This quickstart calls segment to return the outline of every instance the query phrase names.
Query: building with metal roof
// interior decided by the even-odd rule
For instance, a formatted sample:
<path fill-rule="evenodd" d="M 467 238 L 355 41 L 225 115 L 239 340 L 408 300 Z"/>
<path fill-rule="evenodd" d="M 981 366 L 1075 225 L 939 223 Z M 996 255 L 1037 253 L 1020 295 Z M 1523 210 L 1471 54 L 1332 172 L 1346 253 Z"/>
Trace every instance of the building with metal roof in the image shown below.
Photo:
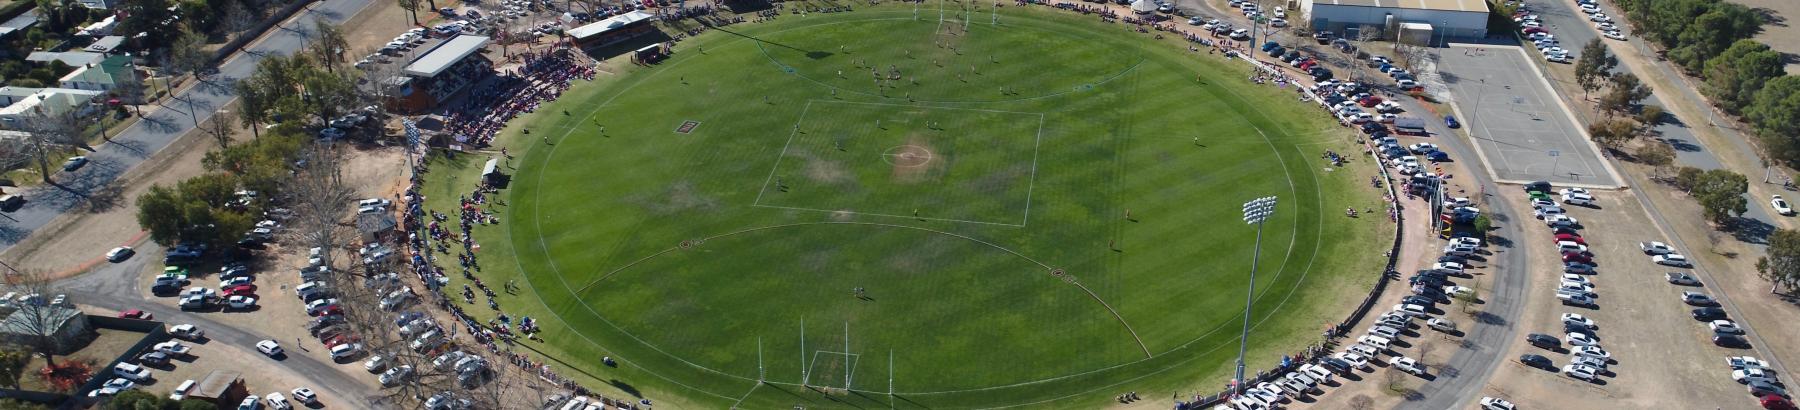
<path fill-rule="evenodd" d="M 482 49 L 490 39 L 484 36 L 460 35 L 442 42 L 402 69 L 404 73 L 418 77 L 434 77 L 450 67 Z"/>
<path fill-rule="evenodd" d="M 583 47 L 592 47 L 608 45 L 651 31 L 654 27 L 648 23 L 656 16 L 646 11 L 632 11 L 569 30 L 565 33 Z"/>
<path fill-rule="evenodd" d="M 389 101 L 388 108 L 401 112 L 422 112 L 450 99 L 467 88 L 494 74 L 491 61 L 480 53 L 490 40 L 484 36 L 460 35 L 438 43 L 402 68 L 401 75 L 383 80 L 398 91 Z"/>
<path fill-rule="evenodd" d="M 1335 31 L 1345 38 L 1395 39 L 1404 30 L 1409 38 L 1419 38 L 1428 43 L 1436 44 L 1455 38 L 1478 38 L 1487 36 L 1488 4 L 1482 0 L 1302 0 L 1301 13 L 1306 16 L 1315 31 Z"/>

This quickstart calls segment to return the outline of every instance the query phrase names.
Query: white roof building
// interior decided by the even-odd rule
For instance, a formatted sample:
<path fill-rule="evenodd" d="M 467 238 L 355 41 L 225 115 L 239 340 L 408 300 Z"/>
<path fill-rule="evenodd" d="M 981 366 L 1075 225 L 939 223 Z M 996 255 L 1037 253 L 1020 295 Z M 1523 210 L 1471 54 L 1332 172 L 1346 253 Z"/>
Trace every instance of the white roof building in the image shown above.
<path fill-rule="evenodd" d="M 642 11 L 632 11 L 569 30 L 565 33 L 579 41 L 604 34 L 613 30 L 656 17 L 652 13 Z"/>
<path fill-rule="evenodd" d="M 459 35 L 438 45 L 402 69 L 405 74 L 420 77 L 434 77 L 449 67 L 482 49 L 490 39 L 484 36 Z"/>
<path fill-rule="evenodd" d="M 1489 6 L 1482 0 L 1302 0 L 1301 9 L 1311 20 L 1310 25 L 1315 30 L 1335 31 L 1342 37 L 1351 38 L 1366 30 L 1376 30 L 1382 33 L 1379 38 L 1392 39 L 1401 31 L 1409 31 L 1408 35 L 1429 34 L 1428 42 L 1437 43 L 1448 37 L 1486 37 Z M 1406 23 L 1417 23 L 1402 27 Z M 1417 30 L 1428 30 L 1421 33 Z"/>

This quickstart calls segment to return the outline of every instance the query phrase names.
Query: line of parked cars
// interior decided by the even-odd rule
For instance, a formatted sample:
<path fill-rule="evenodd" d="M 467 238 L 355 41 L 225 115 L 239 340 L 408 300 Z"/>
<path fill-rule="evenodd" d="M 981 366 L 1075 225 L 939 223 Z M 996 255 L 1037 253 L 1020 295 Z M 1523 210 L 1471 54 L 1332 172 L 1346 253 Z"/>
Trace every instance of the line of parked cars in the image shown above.
<path fill-rule="evenodd" d="M 1590 278 L 1597 273 L 1587 240 L 1580 233 L 1581 224 L 1575 219 L 1567 215 L 1563 205 L 1593 205 L 1592 194 L 1581 188 L 1566 188 L 1556 192 L 1565 200 L 1560 204 L 1552 196 L 1552 188 L 1548 182 L 1539 181 L 1527 185 L 1525 189 L 1533 208 L 1534 217 L 1543 221 L 1551 231 L 1551 242 L 1556 248 L 1564 268 L 1556 289 L 1557 298 L 1563 305 L 1597 308 L 1595 284 Z M 1531 345 L 1551 350 L 1560 349 L 1565 342 L 1569 347 L 1569 362 L 1559 368 L 1550 358 L 1537 354 L 1524 354 L 1519 359 L 1521 364 L 1560 373 L 1572 378 L 1592 382 L 1608 372 L 1609 365 L 1616 362 L 1600 344 L 1595 321 L 1578 313 L 1566 312 L 1560 315 L 1563 338 L 1541 333 L 1528 334 L 1525 339 Z"/>
<path fill-rule="evenodd" d="M 1727 363 L 1732 371 L 1732 378 L 1739 383 L 1746 385 L 1748 392 L 1759 399 L 1759 404 L 1766 409 L 1795 409 L 1794 405 L 1775 371 L 1765 362 L 1750 356 L 1727 357 Z M 1733 349 L 1747 349 L 1752 347 L 1746 337 L 1747 330 L 1730 319 L 1718 300 L 1703 292 L 1683 289 L 1679 296 L 1683 304 L 1693 307 L 1690 315 L 1697 321 L 1702 322 L 1711 333 L 1711 341 L 1716 346 Z M 1641 242 L 1639 247 L 1659 265 L 1687 268 L 1692 265 L 1671 247 L 1660 241 Z M 1688 272 L 1667 272 L 1664 277 L 1671 285 L 1687 287 L 1701 287 L 1701 282 Z"/>

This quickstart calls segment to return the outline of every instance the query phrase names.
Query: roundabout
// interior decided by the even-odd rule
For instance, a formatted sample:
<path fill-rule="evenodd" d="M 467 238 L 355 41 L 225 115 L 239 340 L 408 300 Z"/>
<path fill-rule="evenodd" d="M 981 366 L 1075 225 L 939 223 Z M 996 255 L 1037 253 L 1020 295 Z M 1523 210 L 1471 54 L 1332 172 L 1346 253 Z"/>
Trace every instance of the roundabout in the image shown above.
<path fill-rule="evenodd" d="M 515 261 L 481 271 L 484 281 L 521 280 L 527 291 L 505 297 L 508 313 L 530 314 L 546 323 L 538 353 L 584 372 L 597 386 L 698 407 L 929 407 L 1098 406 L 1117 389 L 1191 391 L 1215 386 L 1235 355 L 1253 236 L 1236 214 L 1242 200 L 1274 194 L 1284 199 L 1264 238 L 1251 352 L 1261 363 L 1314 339 L 1318 325 L 1355 300 L 1338 300 L 1344 289 L 1366 291 L 1378 259 L 1359 245 L 1379 241 L 1386 227 L 1324 217 L 1341 202 L 1378 201 L 1349 171 L 1323 172 L 1310 159 L 1320 147 L 1349 146 L 1349 138 L 1273 89 L 1233 89 L 1234 67 L 1079 16 L 1039 7 L 1004 8 L 993 13 L 998 24 L 915 18 L 910 3 L 728 27 L 682 42 L 676 56 L 658 66 L 633 67 L 591 86 L 579 86 L 547 109 L 518 122 L 548 137 L 514 138 L 519 170 L 507 190 L 504 229 L 475 234 L 487 251 Z M 689 134 L 671 134 L 669 124 L 706 123 Z M 603 355 L 619 362 L 615 368 L 592 365 Z"/>

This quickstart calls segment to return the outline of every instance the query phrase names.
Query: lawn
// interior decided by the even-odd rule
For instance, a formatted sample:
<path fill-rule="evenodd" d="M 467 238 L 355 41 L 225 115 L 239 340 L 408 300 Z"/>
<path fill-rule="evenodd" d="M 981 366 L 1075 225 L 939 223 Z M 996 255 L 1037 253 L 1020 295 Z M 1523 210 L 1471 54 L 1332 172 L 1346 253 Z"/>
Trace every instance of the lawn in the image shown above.
<path fill-rule="evenodd" d="M 1334 217 L 1339 208 L 1376 206 L 1380 198 L 1365 184 L 1373 169 L 1335 169 L 1316 158 L 1325 148 L 1351 153 L 1353 136 L 1276 88 L 1244 86 L 1245 68 L 1113 25 L 1037 7 L 975 12 L 966 25 L 957 11 L 928 3 L 858 8 L 857 12 L 782 17 L 773 22 L 731 26 L 682 42 L 671 60 L 647 68 L 609 62 L 614 75 L 580 87 L 509 128 L 501 140 L 515 152 L 500 225 L 477 228 L 484 282 L 519 280 L 525 290 L 499 299 L 509 313 L 543 319 L 546 343 L 526 344 L 560 371 L 614 395 L 640 395 L 680 407 L 1093 407 L 1126 390 L 1151 398 L 1216 390 L 1233 369 L 1257 230 L 1241 221 L 1242 202 L 1271 194 L 1282 201 L 1262 233 L 1249 366 L 1262 369 L 1317 339 L 1324 324 L 1338 321 L 1375 279 L 1393 227 L 1377 220 Z M 484 155 L 434 156 L 427 191 L 432 209 L 447 210 L 472 187 Z M 617 368 L 598 365 L 602 355 L 619 361 Z"/>

